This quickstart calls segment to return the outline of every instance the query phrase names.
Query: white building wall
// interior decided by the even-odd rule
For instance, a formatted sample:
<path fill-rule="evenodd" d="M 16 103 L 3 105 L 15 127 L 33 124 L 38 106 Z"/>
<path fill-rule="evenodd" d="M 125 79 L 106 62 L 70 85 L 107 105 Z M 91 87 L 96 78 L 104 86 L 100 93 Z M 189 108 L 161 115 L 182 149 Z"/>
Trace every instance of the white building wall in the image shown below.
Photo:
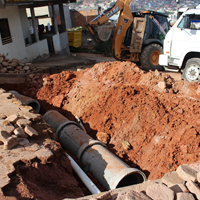
<path fill-rule="evenodd" d="M 31 37 L 29 29 L 29 24 L 26 12 L 26 9 L 24 8 L 20 8 L 19 11 L 20 18 L 21 22 L 22 28 L 24 39 L 24 41 L 27 37 L 28 38 L 30 43 L 31 43 Z"/>
<path fill-rule="evenodd" d="M 22 28 L 19 14 L 17 6 L 13 6 L 11 7 L 6 7 L 5 9 L 1 9 L 0 12 L 0 19 L 5 18 L 7 18 L 13 42 L 8 44 L 2 45 L 1 38 L 0 39 L 0 53 L 6 55 L 6 57 L 10 59 L 15 58 L 21 60 L 27 57 L 26 53 L 25 52 L 25 44 L 23 36 Z"/>
<path fill-rule="evenodd" d="M 57 53 L 61 51 L 60 39 L 59 34 L 58 32 L 57 34 L 52 36 L 54 47 L 55 53 Z"/>
<path fill-rule="evenodd" d="M 66 32 L 64 32 L 60 34 L 60 40 L 61 48 L 62 52 L 69 55 L 70 53 L 69 45 L 68 38 L 68 33 Z"/>
<path fill-rule="evenodd" d="M 23 11 L 20 15 L 20 13 L 17 6 L 10 6 L 0 10 L 0 19 L 5 18 L 7 18 L 13 42 L 5 45 L 2 45 L 1 38 L 1 34 L 0 37 L 0 54 L 5 54 L 8 59 L 12 59 L 14 58 L 18 59 L 22 62 L 32 61 L 34 59 L 39 56 L 43 57 L 47 57 L 49 54 L 47 40 L 45 39 L 36 43 L 30 45 L 26 47 L 24 38 L 25 39 L 24 35 L 28 35 L 27 29 L 26 31 L 27 24 L 22 26 L 22 23 L 25 23 L 24 19 L 23 18 L 21 22 L 21 18 L 24 14 Z M 59 43 L 56 39 L 60 37 L 58 35 L 55 40 L 56 40 L 56 44 L 58 43 L 59 45 L 58 45 L 53 44 L 56 46 L 56 50 L 59 51 L 59 48 L 60 44 L 60 40 Z"/>
<path fill-rule="evenodd" d="M 26 47 L 26 54 L 29 55 L 28 57 L 30 61 L 31 61 L 38 57 L 44 57 L 44 58 L 49 56 L 49 53 L 47 41 L 48 40 L 44 39 L 37 43 L 33 43 L 32 45 Z"/>

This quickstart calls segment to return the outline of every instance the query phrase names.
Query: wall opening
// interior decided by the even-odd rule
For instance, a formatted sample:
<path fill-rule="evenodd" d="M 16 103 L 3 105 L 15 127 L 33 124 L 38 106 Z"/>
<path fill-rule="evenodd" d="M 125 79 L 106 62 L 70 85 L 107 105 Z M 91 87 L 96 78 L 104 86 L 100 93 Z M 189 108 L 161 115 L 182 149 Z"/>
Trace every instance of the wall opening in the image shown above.
<path fill-rule="evenodd" d="M 4 45 L 10 43 L 12 43 L 12 37 L 10 31 L 9 25 L 8 23 L 8 19 L 0 19 L 0 29 L 2 44 Z"/>

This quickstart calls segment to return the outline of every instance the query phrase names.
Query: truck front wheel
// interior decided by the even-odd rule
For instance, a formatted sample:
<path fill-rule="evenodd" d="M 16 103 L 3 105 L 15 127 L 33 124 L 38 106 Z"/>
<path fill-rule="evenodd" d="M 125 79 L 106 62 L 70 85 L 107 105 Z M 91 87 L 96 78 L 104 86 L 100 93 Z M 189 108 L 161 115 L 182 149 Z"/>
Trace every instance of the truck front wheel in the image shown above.
<path fill-rule="evenodd" d="M 158 45 L 160 44 L 152 43 L 154 44 L 151 44 L 147 46 L 143 49 L 140 57 L 140 61 L 143 69 L 148 70 L 150 70 L 155 71 L 156 69 L 160 71 L 164 70 L 163 69 L 163 66 L 160 66 L 159 63 L 159 55 L 162 54 L 163 50 L 162 51 L 162 46 Z"/>
<path fill-rule="evenodd" d="M 198 58 L 191 58 L 193 59 L 189 59 L 186 63 L 184 70 L 183 68 L 182 77 L 185 78 L 187 81 L 192 82 L 200 82 L 200 59 Z"/>

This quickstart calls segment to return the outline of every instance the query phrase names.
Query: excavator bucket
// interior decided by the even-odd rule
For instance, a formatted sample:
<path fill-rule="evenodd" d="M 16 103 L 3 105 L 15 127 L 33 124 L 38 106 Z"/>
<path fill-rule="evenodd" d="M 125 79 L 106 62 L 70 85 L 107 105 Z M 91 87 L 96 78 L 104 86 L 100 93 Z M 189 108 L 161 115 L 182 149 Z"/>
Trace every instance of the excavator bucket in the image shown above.
<path fill-rule="evenodd" d="M 104 42 L 108 40 L 110 37 L 115 26 L 114 23 L 110 23 L 108 24 L 107 24 L 100 26 L 97 28 L 98 38 L 102 41 Z"/>
<path fill-rule="evenodd" d="M 146 22 L 146 19 L 145 18 L 135 17 L 134 20 L 134 25 L 132 33 L 132 37 L 131 41 L 130 52 L 135 53 L 141 53 L 142 46 L 144 34 Z"/>

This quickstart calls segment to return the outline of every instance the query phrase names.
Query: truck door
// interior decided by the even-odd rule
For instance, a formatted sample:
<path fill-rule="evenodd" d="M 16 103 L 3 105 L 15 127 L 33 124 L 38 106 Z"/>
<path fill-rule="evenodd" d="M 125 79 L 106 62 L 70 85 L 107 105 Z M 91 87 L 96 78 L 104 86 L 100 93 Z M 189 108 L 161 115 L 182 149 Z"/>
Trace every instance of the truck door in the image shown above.
<path fill-rule="evenodd" d="M 192 48 L 192 49 L 197 48 L 200 46 L 200 15 L 190 14 L 192 15 L 185 15 L 178 25 L 178 26 L 174 28 L 173 32 L 170 56 L 173 58 L 180 58 L 182 53 Z"/>

